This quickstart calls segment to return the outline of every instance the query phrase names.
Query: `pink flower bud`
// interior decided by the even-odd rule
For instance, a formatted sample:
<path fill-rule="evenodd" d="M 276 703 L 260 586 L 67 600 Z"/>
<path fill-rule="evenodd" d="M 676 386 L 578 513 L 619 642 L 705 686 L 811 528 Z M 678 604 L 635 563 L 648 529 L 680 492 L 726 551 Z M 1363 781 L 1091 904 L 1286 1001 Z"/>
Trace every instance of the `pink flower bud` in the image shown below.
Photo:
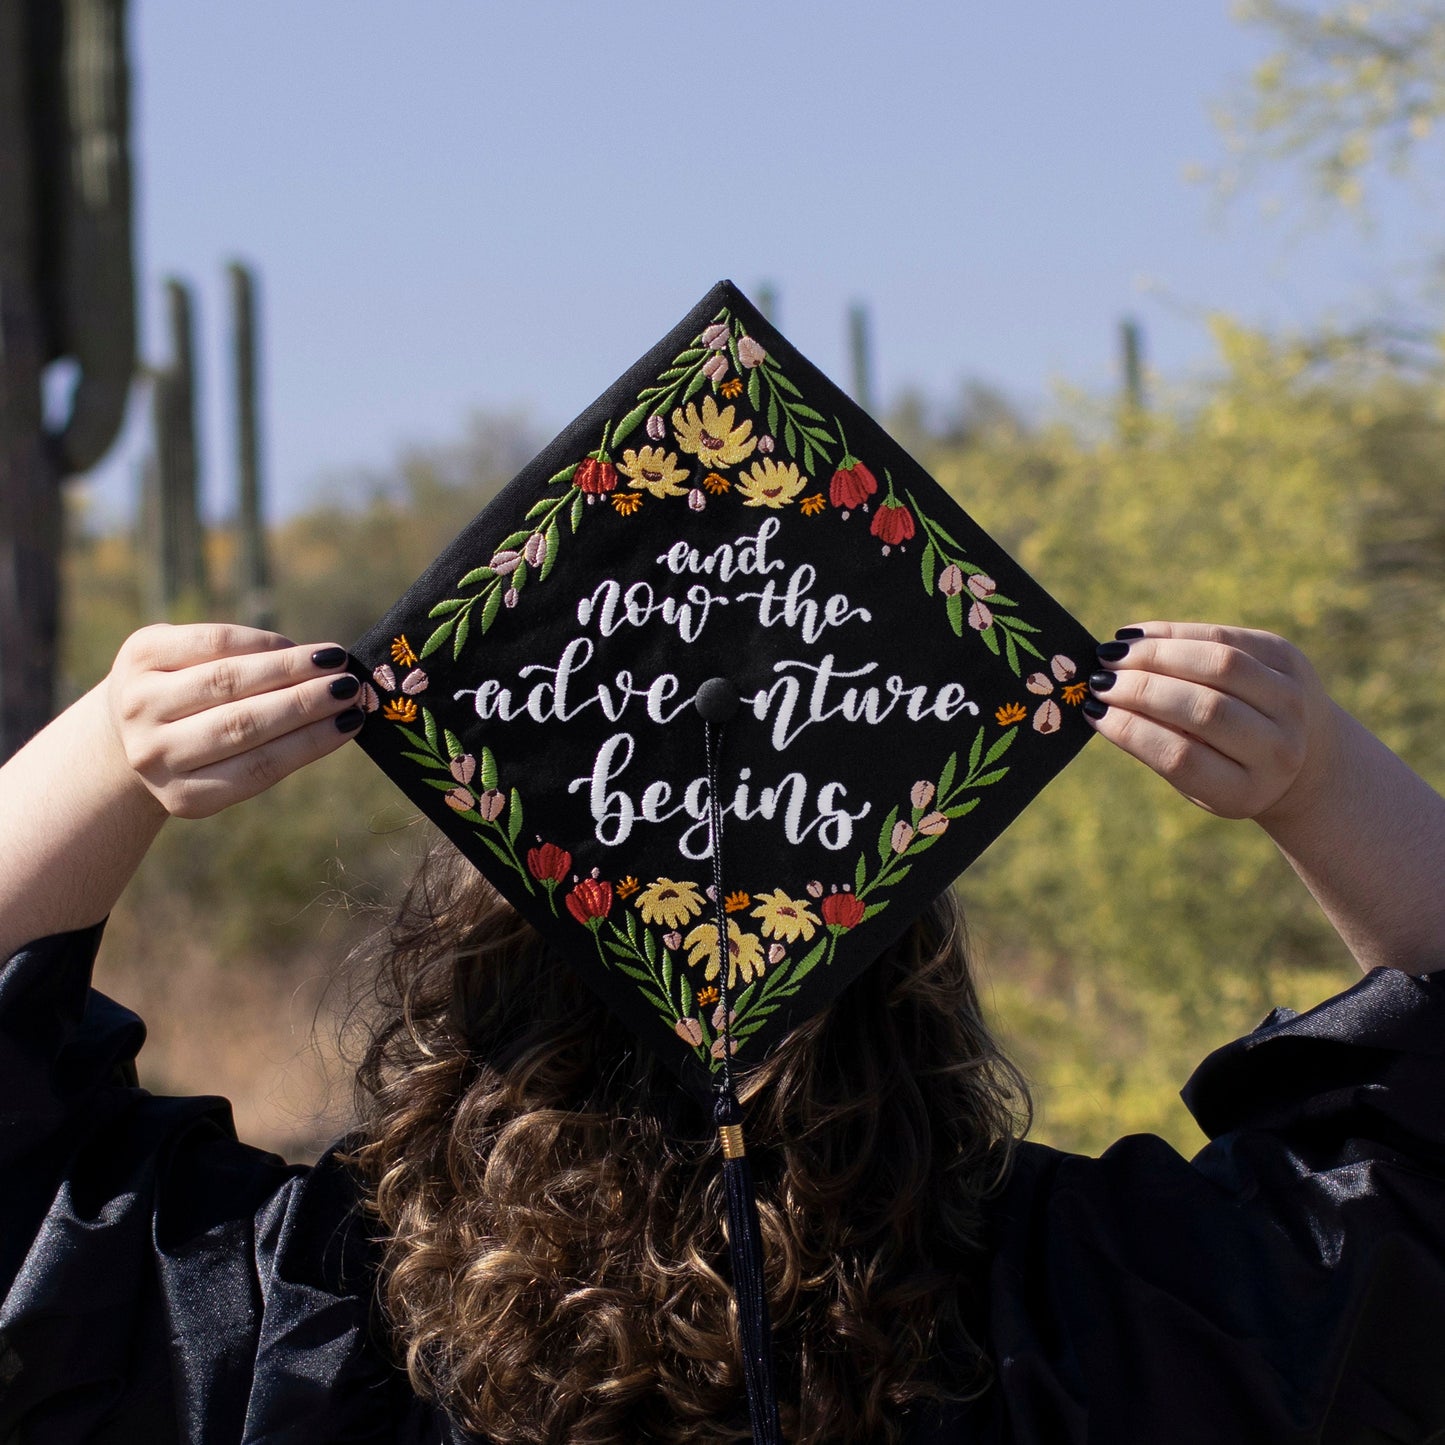
<path fill-rule="evenodd" d="M 1066 656 L 1060 654 L 1053 657 L 1050 664 L 1051 670 L 1055 678 L 1061 682 L 1069 682 L 1076 674 L 1078 669 L 1073 660 Z"/>
<path fill-rule="evenodd" d="M 925 815 L 920 821 L 918 827 L 919 833 L 928 836 L 937 836 L 945 832 L 949 824 L 949 819 L 941 812 L 935 811 Z"/>
<path fill-rule="evenodd" d="M 703 331 L 701 338 L 703 343 L 708 348 L 715 351 L 725 348 L 729 335 L 729 329 L 727 323 L 717 322 L 712 324 Z"/>
<path fill-rule="evenodd" d="M 736 1054 L 739 1042 L 734 1038 L 726 1039 L 720 1035 L 713 1043 L 710 1050 L 711 1057 L 716 1060 L 720 1060 L 724 1055 L 725 1043 L 731 1046 L 726 1050 L 730 1054 Z"/>
<path fill-rule="evenodd" d="M 470 790 L 464 787 L 455 787 L 445 795 L 445 803 L 456 811 L 463 812 L 471 810 L 476 805 L 476 799 Z"/>
<path fill-rule="evenodd" d="M 974 629 L 980 631 L 986 630 L 993 625 L 994 619 L 991 610 L 981 601 L 975 601 L 971 606 L 968 616 L 969 625 Z"/>
<path fill-rule="evenodd" d="M 742 366 L 746 368 L 754 368 L 758 366 L 766 359 L 767 353 L 751 336 L 743 336 L 738 343 L 738 357 Z"/>
<path fill-rule="evenodd" d="M 786 950 L 782 944 L 775 942 L 770 947 L 768 953 L 769 964 L 776 965 L 781 962 L 786 955 Z"/>
<path fill-rule="evenodd" d="M 703 374 L 715 384 L 719 382 L 728 374 L 729 364 L 727 356 L 720 351 L 712 355 L 702 367 Z"/>
<path fill-rule="evenodd" d="M 915 783 L 910 793 L 910 800 L 914 808 L 922 809 L 927 808 L 935 795 L 935 786 L 931 781 L 921 780 Z"/>
<path fill-rule="evenodd" d="M 703 1042 L 703 1035 L 701 1025 L 696 1018 L 689 1017 L 677 1020 L 674 1027 L 676 1035 L 685 1042 L 695 1047 L 700 1047 Z"/>
<path fill-rule="evenodd" d="M 701 489 L 693 488 L 688 495 L 688 507 L 695 512 L 700 512 L 705 509 L 707 503 L 705 495 Z"/>
<path fill-rule="evenodd" d="M 506 806 L 506 795 L 495 789 L 489 789 L 482 794 L 477 804 L 477 810 L 486 821 L 494 821 L 500 817 Z"/>
<path fill-rule="evenodd" d="M 358 700 L 358 704 L 364 712 L 370 713 L 376 711 L 380 705 L 378 693 L 371 683 L 363 682 Z"/>
<path fill-rule="evenodd" d="M 974 596 L 981 599 L 986 598 L 994 594 L 996 590 L 995 580 L 983 573 L 970 575 L 967 581 L 967 587 Z"/>
<path fill-rule="evenodd" d="M 1057 703 L 1050 699 L 1043 702 L 1037 710 L 1033 720 L 1033 728 L 1041 734 L 1047 735 L 1058 731 L 1061 726 L 1061 713 Z"/>
<path fill-rule="evenodd" d="M 526 562 L 533 567 L 538 567 L 545 562 L 548 551 L 548 543 L 545 535 L 540 532 L 534 532 L 527 540 L 523 549 L 523 555 Z"/>
<path fill-rule="evenodd" d="M 816 899 L 822 897 L 824 892 L 824 885 L 818 880 L 812 880 L 806 886 L 806 891 L 810 897 Z"/>
<path fill-rule="evenodd" d="M 958 596 L 965 588 L 965 578 L 961 568 L 954 564 L 949 564 L 940 573 L 937 582 L 938 589 L 946 597 Z"/>
<path fill-rule="evenodd" d="M 712 1027 L 716 1030 L 721 1030 L 724 1025 L 724 1015 L 721 1002 L 714 1009 L 711 1018 Z M 736 1009 L 729 1011 L 727 1019 L 730 1026 L 736 1019 Z"/>
<path fill-rule="evenodd" d="M 513 549 L 501 549 L 493 556 L 489 564 L 493 571 L 500 576 L 507 576 L 516 570 L 523 560 L 521 553 Z"/>
<path fill-rule="evenodd" d="M 647 418 L 645 428 L 647 436 L 654 441 L 659 441 L 663 439 L 666 433 L 666 423 L 660 414 L 654 413 Z"/>
<path fill-rule="evenodd" d="M 424 691 L 428 684 L 428 676 L 421 668 L 415 668 L 402 679 L 401 688 L 402 693 L 408 696 L 414 696 Z"/>
<path fill-rule="evenodd" d="M 519 591 L 514 587 L 510 587 L 506 592 L 503 599 L 505 607 L 509 608 L 513 608 L 517 605 L 519 598 Z"/>
<path fill-rule="evenodd" d="M 757 439 L 756 450 L 763 455 L 770 455 L 774 450 L 776 445 L 773 437 L 769 434 L 762 434 Z"/>
<path fill-rule="evenodd" d="M 377 687 L 384 691 L 394 691 L 396 687 L 396 680 L 394 672 L 390 665 L 383 663 L 374 669 L 372 676 Z"/>
<path fill-rule="evenodd" d="M 894 827 L 891 837 L 891 849 L 898 854 L 904 853 L 914 839 L 915 831 L 910 823 L 900 820 Z"/>
<path fill-rule="evenodd" d="M 1047 675 L 1041 672 L 1035 672 L 1026 679 L 1025 685 L 1030 692 L 1039 695 L 1047 695 L 1053 692 L 1053 682 Z"/>
<path fill-rule="evenodd" d="M 664 946 L 668 949 L 674 951 L 681 948 L 683 940 L 680 932 L 675 930 L 664 935 L 663 940 Z"/>
<path fill-rule="evenodd" d="M 451 759 L 449 765 L 451 776 L 460 784 L 465 785 L 470 784 L 475 774 L 477 765 L 475 755 L 465 754 Z"/>

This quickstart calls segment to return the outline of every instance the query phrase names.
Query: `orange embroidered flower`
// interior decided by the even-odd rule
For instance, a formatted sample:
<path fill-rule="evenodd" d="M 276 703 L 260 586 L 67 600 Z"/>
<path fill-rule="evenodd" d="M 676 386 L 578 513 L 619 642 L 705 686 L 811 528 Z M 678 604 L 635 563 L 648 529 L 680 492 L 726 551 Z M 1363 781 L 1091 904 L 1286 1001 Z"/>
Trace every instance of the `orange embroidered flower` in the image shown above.
<path fill-rule="evenodd" d="M 390 654 L 393 662 L 400 666 L 411 667 L 417 662 L 417 657 L 404 634 L 392 639 Z"/>
<path fill-rule="evenodd" d="M 746 892 L 740 890 L 729 894 L 725 897 L 724 904 L 725 912 L 731 913 L 746 909 L 751 903 L 751 896 Z"/>
<path fill-rule="evenodd" d="M 698 991 L 696 998 L 697 1006 L 701 1009 L 718 1002 L 720 996 L 717 988 L 709 985 Z"/>
<path fill-rule="evenodd" d="M 382 710 L 383 717 L 388 720 L 403 723 L 410 723 L 416 721 L 418 714 L 418 706 L 411 698 L 399 698 L 388 701 Z"/>
<path fill-rule="evenodd" d="M 735 399 L 743 392 L 743 382 L 737 378 L 733 378 L 721 384 L 720 391 L 726 399 Z"/>
<path fill-rule="evenodd" d="M 634 514 L 641 508 L 643 499 L 641 495 L 635 492 L 615 492 L 610 497 L 610 501 L 621 516 L 630 516 Z"/>
<path fill-rule="evenodd" d="M 1027 715 L 1027 710 L 1022 704 L 1016 702 L 1002 705 L 997 709 L 995 715 L 996 720 L 1000 726 L 1006 727 L 1022 722 Z"/>
<path fill-rule="evenodd" d="M 618 897 L 625 899 L 629 897 L 638 890 L 639 884 L 637 878 L 629 875 L 618 882 L 615 890 Z"/>
<path fill-rule="evenodd" d="M 1077 705 L 1083 701 L 1088 691 L 1087 682 L 1076 682 L 1068 685 L 1062 691 L 1063 700 L 1068 704 Z"/>
<path fill-rule="evenodd" d="M 816 493 L 808 497 L 804 498 L 800 504 L 800 510 L 804 515 L 811 516 L 816 515 L 825 510 L 826 501 L 822 493 Z"/>
<path fill-rule="evenodd" d="M 727 479 L 715 472 L 710 472 L 703 478 L 703 485 L 708 492 L 715 494 L 723 494 L 730 490 L 731 484 Z"/>

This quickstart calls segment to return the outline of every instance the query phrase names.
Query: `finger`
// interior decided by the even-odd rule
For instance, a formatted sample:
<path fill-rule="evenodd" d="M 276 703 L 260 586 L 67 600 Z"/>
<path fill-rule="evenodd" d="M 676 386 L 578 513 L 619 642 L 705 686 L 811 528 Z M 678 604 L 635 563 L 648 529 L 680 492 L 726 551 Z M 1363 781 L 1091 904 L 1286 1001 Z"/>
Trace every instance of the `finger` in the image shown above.
<path fill-rule="evenodd" d="M 1246 769 L 1197 738 L 1184 734 L 1150 717 L 1111 706 L 1100 717 L 1089 716 L 1093 728 L 1125 752 L 1138 759 L 1192 801 L 1212 812 L 1228 817 L 1246 816 L 1249 810 L 1249 776 Z"/>
<path fill-rule="evenodd" d="M 298 685 L 322 675 L 338 672 L 348 659 L 344 649 L 335 644 L 290 645 L 280 650 L 261 651 L 216 658 L 186 668 L 153 674 L 141 684 L 155 717 L 164 722 L 181 719 L 230 703 Z"/>
<path fill-rule="evenodd" d="M 361 685 L 349 673 L 332 678 L 313 678 L 297 685 L 264 692 L 204 710 L 163 725 L 158 730 L 167 768 L 173 774 L 189 773 L 262 748 L 320 720 L 329 720 L 355 707 Z"/>
<path fill-rule="evenodd" d="M 1114 673 L 1147 672 L 1194 683 L 1228 694 L 1272 718 L 1291 717 L 1299 702 L 1299 687 L 1293 678 L 1238 646 L 1220 641 L 1147 636 L 1132 640 L 1119 640 L 1101 645 L 1097 652 L 1103 668 Z"/>
<path fill-rule="evenodd" d="M 216 658 L 236 656 L 247 653 L 271 651 L 295 646 L 291 639 L 272 631 L 227 623 L 202 623 L 182 625 L 154 624 L 140 630 L 127 640 L 126 649 L 131 661 L 140 668 L 167 671 L 190 667 Z"/>
<path fill-rule="evenodd" d="M 1109 704 L 1110 711 L 1124 710 L 1150 719 L 1175 731 L 1199 739 L 1224 756 L 1247 768 L 1271 757 L 1277 749 L 1280 729 L 1272 718 L 1258 708 L 1216 688 L 1157 672 L 1121 670 L 1094 674 L 1090 680 L 1091 690 Z"/>
<path fill-rule="evenodd" d="M 1238 649 L 1277 671 L 1293 674 L 1298 653 L 1292 645 L 1277 634 L 1261 630 L 1211 623 L 1154 620 L 1121 628 L 1116 634 L 1117 640 L 1131 640 L 1132 635 L 1150 638 L 1168 638 L 1218 644 Z"/>
<path fill-rule="evenodd" d="M 285 733 L 258 747 L 188 773 L 176 781 L 177 800 L 170 810 L 178 816 L 197 818 L 210 816 L 230 805 L 253 797 L 302 767 L 338 749 L 353 737 L 362 720 L 360 709 L 352 708 L 340 718 L 352 724 L 343 731 L 334 718 L 326 717 Z"/>

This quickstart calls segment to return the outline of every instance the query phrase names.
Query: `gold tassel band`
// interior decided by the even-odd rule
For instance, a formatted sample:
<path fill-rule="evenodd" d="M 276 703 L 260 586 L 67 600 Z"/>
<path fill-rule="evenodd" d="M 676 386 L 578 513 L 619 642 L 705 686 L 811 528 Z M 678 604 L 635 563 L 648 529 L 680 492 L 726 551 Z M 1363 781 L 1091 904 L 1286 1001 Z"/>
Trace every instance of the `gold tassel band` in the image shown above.
<path fill-rule="evenodd" d="M 744 1157 L 745 1151 L 742 1126 L 738 1124 L 720 1126 L 718 1131 L 724 1159 L 735 1159 Z"/>

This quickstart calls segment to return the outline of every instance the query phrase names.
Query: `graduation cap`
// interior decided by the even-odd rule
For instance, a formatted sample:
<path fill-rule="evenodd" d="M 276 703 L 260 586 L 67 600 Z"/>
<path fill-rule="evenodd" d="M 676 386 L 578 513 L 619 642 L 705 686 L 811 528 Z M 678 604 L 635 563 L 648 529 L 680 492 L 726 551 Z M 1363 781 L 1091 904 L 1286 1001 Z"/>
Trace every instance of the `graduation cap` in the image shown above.
<path fill-rule="evenodd" d="M 1080 713 L 1095 642 L 880 427 L 786 341 L 732 284 L 723 282 L 532 461 L 456 539 L 353 650 L 369 715 L 358 740 L 376 762 L 693 1091 L 714 1102 L 728 1177 L 729 1227 L 755 1439 L 777 1439 L 761 1262 L 734 1079 L 863 971 L 1073 757 L 1092 732 Z"/>

